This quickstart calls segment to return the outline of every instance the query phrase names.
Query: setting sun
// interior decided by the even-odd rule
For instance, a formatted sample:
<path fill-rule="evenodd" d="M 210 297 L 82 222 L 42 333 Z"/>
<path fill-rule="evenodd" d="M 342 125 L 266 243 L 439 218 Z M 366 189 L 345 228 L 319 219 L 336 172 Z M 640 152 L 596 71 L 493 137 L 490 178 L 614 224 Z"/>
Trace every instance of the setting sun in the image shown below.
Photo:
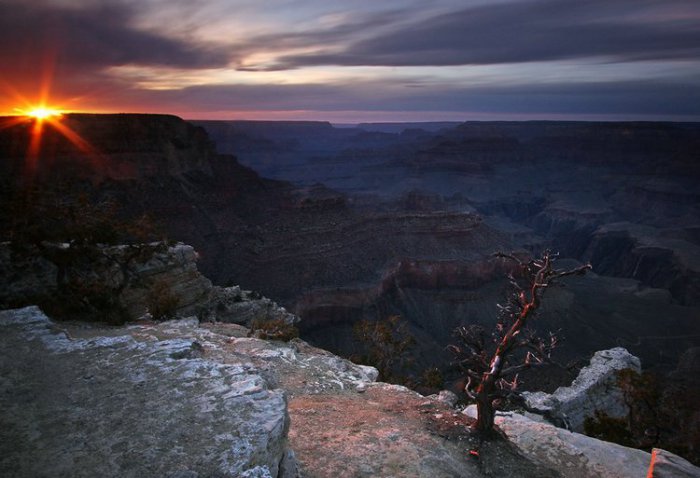
<path fill-rule="evenodd" d="M 30 110 L 26 112 L 26 115 L 37 119 L 42 120 L 53 117 L 59 117 L 63 114 L 60 110 L 50 108 L 42 107 L 38 107 Z"/>

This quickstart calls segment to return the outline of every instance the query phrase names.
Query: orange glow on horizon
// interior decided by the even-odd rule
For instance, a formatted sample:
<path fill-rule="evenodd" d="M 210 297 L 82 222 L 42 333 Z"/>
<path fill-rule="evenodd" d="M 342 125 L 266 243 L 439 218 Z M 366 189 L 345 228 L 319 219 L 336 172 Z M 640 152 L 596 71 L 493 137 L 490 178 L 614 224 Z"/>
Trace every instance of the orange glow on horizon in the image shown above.
<path fill-rule="evenodd" d="M 59 118 L 64 114 L 61 110 L 53 108 L 43 106 L 39 106 L 30 110 L 25 113 L 28 116 L 34 118 L 38 120 L 45 120 L 51 118 Z"/>
<path fill-rule="evenodd" d="M 86 155 L 93 167 L 99 166 L 99 152 L 68 125 L 64 123 L 64 111 L 58 108 L 46 106 L 45 102 L 38 106 L 31 106 L 23 109 L 19 108 L 13 108 L 18 118 L 24 118 L 33 122 L 26 156 L 25 173 L 30 180 L 36 173 L 41 154 L 42 140 L 47 126 L 58 132 L 82 152 Z M 20 121 L 12 121 L 7 126 L 14 124 Z"/>

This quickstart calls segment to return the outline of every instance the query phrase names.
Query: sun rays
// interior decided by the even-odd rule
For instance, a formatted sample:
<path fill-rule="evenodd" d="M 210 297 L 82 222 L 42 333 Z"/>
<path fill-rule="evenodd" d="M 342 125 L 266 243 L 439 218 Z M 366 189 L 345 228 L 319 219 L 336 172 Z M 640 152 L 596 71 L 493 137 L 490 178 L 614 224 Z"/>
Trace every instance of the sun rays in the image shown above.
<path fill-rule="evenodd" d="M 46 103 L 35 106 L 29 105 L 23 108 L 14 108 L 15 116 L 7 117 L 0 124 L 0 129 L 26 124 L 29 129 L 24 168 L 26 179 L 31 180 L 37 174 L 37 170 L 45 152 L 43 148 L 46 136 L 56 133 L 74 146 L 81 157 L 94 167 L 99 166 L 100 153 L 70 125 L 70 114 L 57 107 Z"/>

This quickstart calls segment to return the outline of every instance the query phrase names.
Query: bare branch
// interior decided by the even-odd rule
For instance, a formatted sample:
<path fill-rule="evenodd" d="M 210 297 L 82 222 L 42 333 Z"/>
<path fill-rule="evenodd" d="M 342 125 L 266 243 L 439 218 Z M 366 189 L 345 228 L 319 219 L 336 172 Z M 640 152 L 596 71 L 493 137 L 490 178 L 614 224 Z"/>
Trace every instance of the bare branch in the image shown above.
<path fill-rule="evenodd" d="M 544 293 L 554 281 L 567 276 L 585 274 L 592 266 L 587 265 L 563 271 L 553 269 L 553 263 L 559 255 L 544 251 L 540 258 L 524 262 L 512 253 L 496 252 L 493 257 L 509 260 L 515 263 L 520 269 L 517 279 L 512 274 L 507 277 L 514 292 L 509 297 L 507 303 L 498 305 L 499 318 L 491 335 L 492 343 L 487 340 L 483 327 L 476 325 L 458 328 L 455 333 L 466 347 L 450 347 L 449 349 L 458 356 L 460 365 L 465 369 L 468 382 L 465 391 L 470 398 L 476 401 L 479 412 L 477 430 L 488 432 L 493 428 L 495 408 L 503 400 L 518 396 L 518 372 L 551 362 L 550 355 L 558 344 L 558 336 L 551 332 L 547 338 L 539 337 L 527 328 L 529 321 L 534 318 Z M 515 375 L 511 381 L 506 378 Z"/>
<path fill-rule="evenodd" d="M 514 262 L 518 265 L 522 267 L 523 267 L 527 266 L 523 262 L 514 255 L 512 253 L 510 254 L 505 253 L 501 251 L 497 251 L 491 255 L 496 258 L 501 258 L 510 260 Z"/>

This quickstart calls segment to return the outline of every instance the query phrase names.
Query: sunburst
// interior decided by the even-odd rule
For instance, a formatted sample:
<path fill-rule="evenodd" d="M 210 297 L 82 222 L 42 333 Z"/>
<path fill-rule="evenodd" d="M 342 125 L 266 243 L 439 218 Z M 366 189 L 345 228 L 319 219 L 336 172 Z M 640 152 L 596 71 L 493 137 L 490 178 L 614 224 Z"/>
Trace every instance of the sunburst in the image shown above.
<path fill-rule="evenodd" d="M 31 130 L 26 156 L 25 171 L 29 180 L 35 175 L 42 151 L 42 139 L 48 126 L 60 134 L 86 155 L 90 162 L 98 161 L 98 153 L 91 145 L 67 124 L 67 114 L 59 107 L 51 105 L 47 101 L 37 105 L 28 105 L 23 108 L 15 108 L 16 116 L 2 127 L 8 127 L 26 120 L 33 123 Z"/>
<path fill-rule="evenodd" d="M 60 109 L 43 106 L 39 106 L 34 108 L 33 108 L 26 112 L 26 116 L 42 121 L 47 119 L 54 118 L 59 118 L 64 114 Z"/>

